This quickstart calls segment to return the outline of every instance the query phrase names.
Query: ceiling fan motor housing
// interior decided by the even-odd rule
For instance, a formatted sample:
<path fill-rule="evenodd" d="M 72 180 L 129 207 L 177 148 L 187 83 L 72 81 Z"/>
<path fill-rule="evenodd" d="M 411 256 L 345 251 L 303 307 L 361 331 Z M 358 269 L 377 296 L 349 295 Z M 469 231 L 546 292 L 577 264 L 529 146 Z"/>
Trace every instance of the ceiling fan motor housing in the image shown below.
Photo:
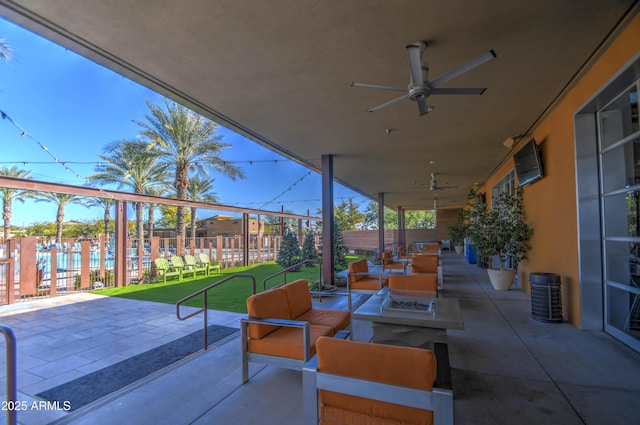
<path fill-rule="evenodd" d="M 409 92 L 409 97 L 410 99 L 415 101 L 429 97 L 431 93 L 431 88 L 427 85 L 423 85 L 425 86 L 419 86 L 411 87 L 410 85 Z"/>

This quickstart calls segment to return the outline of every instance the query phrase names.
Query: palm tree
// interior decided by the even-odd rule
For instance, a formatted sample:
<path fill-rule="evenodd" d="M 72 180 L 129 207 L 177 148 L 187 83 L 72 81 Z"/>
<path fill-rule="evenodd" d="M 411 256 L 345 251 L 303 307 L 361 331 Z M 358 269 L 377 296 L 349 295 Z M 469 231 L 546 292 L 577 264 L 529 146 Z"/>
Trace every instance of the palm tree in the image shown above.
<path fill-rule="evenodd" d="M 230 145 L 219 142 L 222 137 L 215 135 L 218 125 L 174 102 L 170 104 L 168 100 L 164 99 L 164 108 L 146 102 L 151 112 L 145 115 L 146 121 L 133 120 L 143 129 L 143 133 L 150 141 L 149 148 L 157 149 L 162 163 L 175 173 L 174 186 L 178 199 L 183 200 L 187 199 L 187 189 L 189 185 L 189 172 L 194 171 L 207 177 L 210 170 L 219 172 L 234 180 L 238 178 L 245 178 L 243 171 L 238 167 L 223 160 L 220 155 L 222 150 Z M 186 222 L 186 212 L 183 206 L 178 206 L 177 213 L 177 225 L 176 234 L 184 241 Z"/>
<path fill-rule="evenodd" d="M 62 239 L 62 235 L 64 215 L 64 209 L 67 204 L 83 204 L 83 200 L 80 196 L 76 195 L 48 192 L 42 192 L 35 195 L 41 199 L 36 199 L 36 202 L 51 202 L 57 205 L 56 224 L 56 242 L 60 243 Z"/>
<path fill-rule="evenodd" d="M 12 215 L 12 202 L 14 199 L 22 202 L 28 198 L 33 198 L 33 192 L 28 191 L 2 187 L 0 190 L 0 196 L 2 197 L 3 209 L 4 233 L 4 239 L 8 239 L 10 236 L 10 230 Z M 30 179 L 30 171 L 18 168 L 14 166 L 10 168 L 3 165 L 0 169 L 0 176 L 25 179 Z"/>
<path fill-rule="evenodd" d="M 12 48 L 4 39 L 0 39 L 0 59 L 1 59 L 7 62 L 10 62 L 12 58 L 14 53 Z"/>
<path fill-rule="evenodd" d="M 213 191 L 213 180 L 207 177 L 202 178 L 195 176 L 190 179 L 188 188 L 187 189 L 187 200 L 217 203 L 218 201 Z M 191 206 L 191 246 L 195 248 L 196 230 L 196 213 L 197 207 Z"/>
<path fill-rule="evenodd" d="M 103 209 L 104 213 L 103 217 L 104 227 L 104 234 L 105 236 L 109 234 L 109 225 L 111 218 L 110 213 L 110 209 L 116 204 L 116 200 L 112 198 L 102 198 L 96 197 L 94 198 L 90 198 L 86 200 L 85 205 L 92 207 L 98 207 Z"/>
<path fill-rule="evenodd" d="M 147 234 L 149 238 L 153 237 L 154 232 L 155 218 L 155 211 L 159 204 L 155 203 L 147 203 L 148 217 L 147 221 L 148 225 L 148 232 Z M 165 196 L 169 192 L 167 187 L 151 187 L 146 190 L 146 194 L 148 195 L 161 197 Z"/>
<path fill-rule="evenodd" d="M 88 177 L 89 180 L 100 184 L 112 184 L 117 185 L 118 189 L 127 188 L 138 194 L 144 194 L 151 188 L 164 186 L 168 175 L 165 171 L 165 166 L 159 163 L 155 150 L 147 148 L 147 143 L 136 140 L 120 140 L 107 145 L 103 155 L 97 155 L 102 162 L 95 168 L 96 173 Z M 143 203 L 138 201 L 135 205 L 136 213 L 137 237 L 141 240 L 144 236 Z"/>

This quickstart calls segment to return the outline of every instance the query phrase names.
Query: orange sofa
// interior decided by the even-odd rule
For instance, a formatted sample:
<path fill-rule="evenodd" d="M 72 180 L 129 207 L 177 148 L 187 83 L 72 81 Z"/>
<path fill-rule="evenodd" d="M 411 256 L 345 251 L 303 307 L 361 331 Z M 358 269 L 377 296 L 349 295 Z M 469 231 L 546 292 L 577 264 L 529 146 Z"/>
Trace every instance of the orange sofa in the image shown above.
<path fill-rule="evenodd" d="M 413 257 L 411 265 L 411 274 L 435 274 L 438 279 L 438 288 L 443 289 L 443 271 L 439 255 L 417 255 Z"/>
<path fill-rule="evenodd" d="M 439 243 L 428 243 L 424 244 L 420 251 L 421 254 L 440 254 L 441 252 L 441 248 Z"/>
<path fill-rule="evenodd" d="M 437 274 L 438 270 L 439 262 L 439 255 L 417 255 L 413 257 L 411 265 L 411 274 L 422 273 L 433 273 Z"/>
<path fill-rule="evenodd" d="M 437 292 L 438 286 L 438 280 L 437 275 L 427 274 L 423 275 L 419 274 L 413 275 L 392 275 L 389 277 L 388 284 L 390 289 L 405 291 L 426 291 Z"/>
<path fill-rule="evenodd" d="M 315 353 L 315 341 L 322 336 L 332 336 L 348 337 L 351 320 L 350 313 L 346 311 L 313 308 L 311 294 L 306 280 L 298 280 L 251 296 L 246 300 L 248 316 L 241 320 L 242 364 L 243 362 L 243 383 L 248 382 L 248 362 L 276 364 L 281 367 L 300 369 Z"/>
<path fill-rule="evenodd" d="M 383 270 L 401 270 L 403 274 L 405 273 L 406 263 L 399 261 L 394 261 L 393 257 L 393 253 L 390 251 L 386 251 L 381 254 L 381 258 Z"/>
<path fill-rule="evenodd" d="M 366 259 L 362 259 L 348 264 L 348 290 L 359 290 L 378 291 L 387 285 L 387 277 L 382 274 L 377 274 L 369 273 L 368 264 Z"/>
<path fill-rule="evenodd" d="M 453 425 L 453 390 L 434 387 L 437 373 L 437 361 L 433 351 L 423 349 L 341 340 L 321 337 L 317 342 L 317 355 L 303 369 L 304 425 L 331 424 L 394 424 Z"/>

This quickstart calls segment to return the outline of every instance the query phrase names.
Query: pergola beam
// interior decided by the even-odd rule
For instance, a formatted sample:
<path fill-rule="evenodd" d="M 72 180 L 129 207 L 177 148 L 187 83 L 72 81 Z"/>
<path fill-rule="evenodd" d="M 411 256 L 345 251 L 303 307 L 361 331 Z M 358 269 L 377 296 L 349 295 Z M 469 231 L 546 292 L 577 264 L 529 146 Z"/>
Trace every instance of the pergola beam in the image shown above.
<path fill-rule="evenodd" d="M 0 176 L 0 187 L 24 190 L 61 193 L 91 197 L 106 198 L 129 202 L 137 202 L 150 203 L 188 207 L 195 207 L 199 209 L 204 209 L 262 215 L 270 215 L 289 218 L 300 219 L 307 219 L 321 222 L 321 218 L 289 213 L 231 206 L 227 205 L 176 199 L 111 190 L 46 182 L 26 179 L 15 178 Z"/>

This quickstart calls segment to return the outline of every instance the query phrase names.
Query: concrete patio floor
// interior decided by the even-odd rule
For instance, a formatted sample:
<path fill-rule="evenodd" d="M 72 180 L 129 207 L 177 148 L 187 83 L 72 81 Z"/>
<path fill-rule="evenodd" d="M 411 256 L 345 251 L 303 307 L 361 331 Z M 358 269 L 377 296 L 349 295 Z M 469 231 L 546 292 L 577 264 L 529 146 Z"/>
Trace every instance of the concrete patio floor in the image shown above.
<path fill-rule="evenodd" d="M 638 422 L 637 402 L 640 398 L 640 354 L 601 332 L 582 331 L 568 323 L 543 323 L 530 319 L 530 296 L 518 289 L 502 292 L 493 291 L 485 272 L 451 251 L 443 254 L 445 290 L 443 296 L 459 298 L 466 329 L 447 332 L 454 393 L 455 424 L 629 424 Z M 251 381 L 241 386 L 240 337 L 236 334 L 213 345 L 208 351 L 195 354 L 93 403 L 71 412 L 29 410 L 18 413 L 19 423 L 27 425 L 46 424 L 93 424 L 300 424 L 302 420 L 301 372 L 251 364 Z M 0 307 L 0 322 L 13 328 L 17 336 L 19 400 L 31 402 L 37 393 L 201 329 L 202 321 L 196 317 L 184 322 L 176 321 L 175 306 L 82 294 Z M 239 328 L 239 314 L 211 311 L 209 323 Z M 354 322 L 354 338 L 367 341 L 371 336 L 370 324 Z"/>

